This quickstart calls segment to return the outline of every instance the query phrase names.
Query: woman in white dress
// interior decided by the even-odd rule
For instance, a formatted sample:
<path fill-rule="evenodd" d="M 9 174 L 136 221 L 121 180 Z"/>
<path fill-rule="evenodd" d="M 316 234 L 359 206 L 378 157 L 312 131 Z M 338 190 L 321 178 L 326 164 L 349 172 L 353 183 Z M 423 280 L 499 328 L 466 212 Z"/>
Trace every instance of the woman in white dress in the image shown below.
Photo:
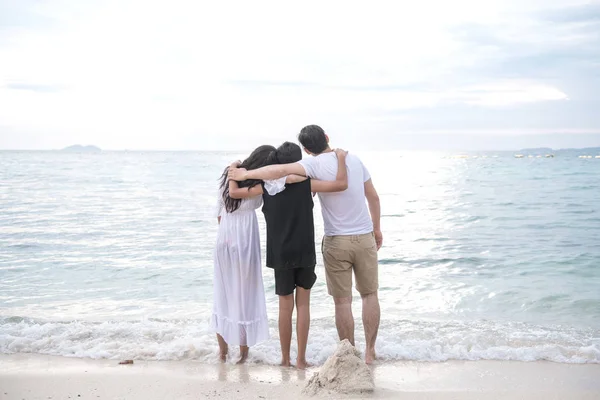
<path fill-rule="evenodd" d="M 228 345 L 240 346 L 240 364 L 246 360 L 249 348 L 262 341 L 269 339 L 269 329 L 261 266 L 260 241 L 257 217 L 255 212 L 262 204 L 262 195 L 244 199 L 235 199 L 230 197 L 230 193 L 241 188 L 249 189 L 262 183 L 258 180 L 249 180 L 241 182 L 228 181 L 226 169 L 221 178 L 217 215 L 220 225 L 214 255 L 214 300 L 211 327 L 216 332 L 220 351 L 220 359 L 225 362 L 228 352 Z M 249 169 L 255 169 L 264 166 L 270 153 L 276 150 L 273 146 L 260 146 L 242 163 L 236 162 L 230 166 Z"/>

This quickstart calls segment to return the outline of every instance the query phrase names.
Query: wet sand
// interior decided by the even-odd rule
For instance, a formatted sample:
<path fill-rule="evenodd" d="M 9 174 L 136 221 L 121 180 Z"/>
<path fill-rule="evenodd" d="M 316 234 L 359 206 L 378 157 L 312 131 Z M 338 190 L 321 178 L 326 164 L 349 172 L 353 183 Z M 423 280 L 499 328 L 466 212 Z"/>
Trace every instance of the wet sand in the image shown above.
<path fill-rule="evenodd" d="M 94 360 L 23 354 L 11 355 L 0 355 L 0 400 L 71 399 L 180 399 L 229 398 L 250 399 L 288 399 L 302 398 L 302 389 L 317 368 L 306 371 L 265 365 L 208 365 L 193 361 L 159 362 L 135 361 L 133 365 L 119 365 L 117 360 Z M 382 363 L 374 367 L 376 390 L 371 394 L 342 396 L 332 393 L 322 393 L 317 398 L 439 399 L 600 399 L 600 364 L 562 364 L 546 362 L 454 361 L 441 363 L 408 362 Z"/>

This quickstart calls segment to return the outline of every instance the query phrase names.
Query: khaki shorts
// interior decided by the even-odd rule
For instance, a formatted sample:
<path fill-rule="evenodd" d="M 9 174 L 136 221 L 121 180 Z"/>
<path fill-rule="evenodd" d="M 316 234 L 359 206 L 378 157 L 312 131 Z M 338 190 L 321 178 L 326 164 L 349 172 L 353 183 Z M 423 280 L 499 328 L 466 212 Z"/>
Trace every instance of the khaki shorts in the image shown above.
<path fill-rule="evenodd" d="M 374 293 L 378 290 L 378 266 L 377 247 L 373 233 L 359 235 L 335 236 L 324 236 L 322 250 L 326 273 L 328 292 L 331 296 L 338 298 L 343 297 L 348 297 L 352 295 L 352 271 L 356 277 L 356 288 L 361 295 L 366 295 Z"/>

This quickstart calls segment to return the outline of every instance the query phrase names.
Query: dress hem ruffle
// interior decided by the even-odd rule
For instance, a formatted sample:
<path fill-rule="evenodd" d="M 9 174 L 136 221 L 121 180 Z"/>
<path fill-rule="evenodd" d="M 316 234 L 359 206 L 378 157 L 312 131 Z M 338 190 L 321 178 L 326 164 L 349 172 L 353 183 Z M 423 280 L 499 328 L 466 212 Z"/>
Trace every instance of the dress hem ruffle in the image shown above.
<path fill-rule="evenodd" d="M 237 346 L 253 346 L 270 338 L 268 319 L 266 315 L 258 319 L 250 321 L 234 321 L 227 317 L 218 315 L 213 312 L 210 325 L 212 329 L 222 337 L 228 345 Z"/>

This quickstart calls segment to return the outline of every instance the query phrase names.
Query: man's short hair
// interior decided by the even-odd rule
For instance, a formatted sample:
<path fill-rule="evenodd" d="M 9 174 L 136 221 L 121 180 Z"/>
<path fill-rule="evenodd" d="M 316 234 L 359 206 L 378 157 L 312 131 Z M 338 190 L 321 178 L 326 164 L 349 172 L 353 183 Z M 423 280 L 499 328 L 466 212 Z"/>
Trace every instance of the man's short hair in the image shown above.
<path fill-rule="evenodd" d="M 298 137 L 298 138 L 303 147 L 313 154 L 320 154 L 328 148 L 327 139 L 324 130 L 320 126 L 316 125 L 309 125 L 302 128 Z"/>

